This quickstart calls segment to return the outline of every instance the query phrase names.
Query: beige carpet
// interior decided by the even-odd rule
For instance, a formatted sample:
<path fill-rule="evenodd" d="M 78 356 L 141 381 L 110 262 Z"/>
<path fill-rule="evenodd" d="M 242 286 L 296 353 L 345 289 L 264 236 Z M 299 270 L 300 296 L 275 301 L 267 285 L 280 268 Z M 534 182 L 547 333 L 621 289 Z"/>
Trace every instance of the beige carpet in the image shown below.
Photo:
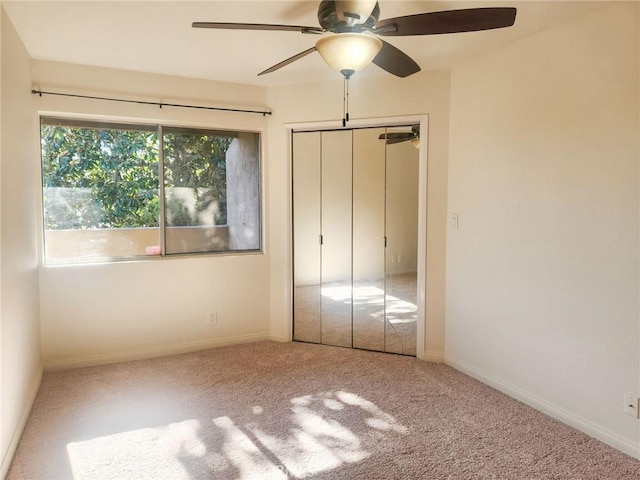
<path fill-rule="evenodd" d="M 172 357 L 46 374 L 7 478 L 11 479 L 348 479 L 640 479 L 640 462 L 495 391 L 446 366 L 423 362 L 410 357 L 309 344 L 264 342 Z"/>

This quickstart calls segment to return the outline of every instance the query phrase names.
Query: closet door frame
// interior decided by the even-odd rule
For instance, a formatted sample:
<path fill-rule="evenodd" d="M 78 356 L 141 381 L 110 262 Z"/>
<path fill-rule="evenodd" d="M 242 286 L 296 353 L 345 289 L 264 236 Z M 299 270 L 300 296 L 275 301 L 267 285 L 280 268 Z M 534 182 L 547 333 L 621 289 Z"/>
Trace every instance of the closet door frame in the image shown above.
<path fill-rule="evenodd" d="M 416 357 L 423 360 L 428 359 L 426 348 L 426 327 L 428 322 L 426 306 L 427 296 L 426 292 L 427 276 L 426 254 L 427 250 L 427 213 L 428 209 L 427 198 L 428 172 L 428 114 L 397 117 L 386 117 L 371 119 L 358 119 L 350 120 L 347 129 L 402 126 L 414 124 L 420 124 L 419 177 L 418 218 L 417 318 L 416 331 Z M 289 308 L 288 315 L 289 340 L 293 340 L 293 246 L 293 213 L 292 202 L 293 194 L 292 157 L 293 132 L 335 130 L 339 128 L 334 120 L 330 122 L 299 122 L 285 124 L 288 138 L 289 212 L 288 239 L 289 243 L 288 267 L 289 287 L 287 292 Z"/>

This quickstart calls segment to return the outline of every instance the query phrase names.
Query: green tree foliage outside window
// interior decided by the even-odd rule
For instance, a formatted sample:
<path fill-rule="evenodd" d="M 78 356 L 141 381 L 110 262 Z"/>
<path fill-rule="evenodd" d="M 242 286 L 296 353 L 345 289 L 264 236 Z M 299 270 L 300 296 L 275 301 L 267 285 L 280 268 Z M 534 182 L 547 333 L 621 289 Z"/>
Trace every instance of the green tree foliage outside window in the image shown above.
<path fill-rule="evenodd" d="M 139 127 L 115 128 L 84 123 L 78 125 L 68 124 L 51 119 L 41 123 L 42 168 L 45 214 L 45 229 L 53 230 L 60 229 L 129 228 L 158 227 L 160 215 L 158 157 L 158 135 L 156 127 Z M 167 212 L 172 219 L 171 225 L 200 225 L 199 214 L 209 209 L 214 203 L 216 207 L 214 224 L 226 224 L 226 177 L 225 156 L 233 138 L 225 135 L 209 134 L 205 131 L 167 128 L 163 136 L 164 150 L 164 185 L 166 192 L 179 187 L 193 190 L 196 205 L 186 205 L 176 198 L 167 198 Z"/>
<path fill-rule="evenodd" d="M 42 157 L 45 210 L 45 229 L 129 228 L 142 227 L 159 227 L 158 173 L 158 134 L 154 131 L 143 131 L 50 125 L 43 124 L 41 130 Z"/>
<path fill-rule="evenodd" d="M 226 153 L 233 139 L 229 134 L 218 132 L 166 128 L 163 132 L 164 171 L 167 217 L 167 224 L 173 226 L 187 226 L 213 223 L 217 225 L 227 224 L 226 211 Z M 189 209 L 184 202 L 168 194 L 173 188 L 191 188 L 194 193 L 194 208 Z M 215 213 L 211 221 L 204 221 L 201 214 L 209 209 L 215 205 Z"/>

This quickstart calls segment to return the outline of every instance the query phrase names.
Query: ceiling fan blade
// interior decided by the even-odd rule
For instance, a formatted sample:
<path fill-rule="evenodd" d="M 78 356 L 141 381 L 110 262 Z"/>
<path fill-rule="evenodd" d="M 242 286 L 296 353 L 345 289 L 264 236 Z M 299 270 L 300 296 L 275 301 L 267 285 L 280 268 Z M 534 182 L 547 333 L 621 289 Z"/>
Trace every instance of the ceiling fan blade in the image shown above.
<path fill-rule="evenodd" d="M 266 74 L 271 73 L 291 63 L 312 53 L 317 50 L 314 46 L 287 59 L 259 73 L 258 76 Z"/>
<path fill-rule="evenodd" d="M 315 27 L 292 25 L 265 24 L 245 23 L 206 22 L 193 22 L 191 27 L 196 28 L 225 29 L 228 30 L 245 30 L 268 31 L 291 31 L 303 33 L 309 33 L 318 34 L 326 32 L 323 28 Z"/>
<path fill-rule="evenodd" d="M 514 25 L 516 14 L 516 8 L 508 7 L 499 7 L 495 8 L 478 8 L 433 12 L 393 18 L 382 20 L 375 25 L 373 32 L 385 36 L 396 36 L 425 35 L 468 32 L 508 27 Z"/>
<path fill-rule="evenodd" d="M 409 140 L 415 136 L 413 133 L 407 132 L 391 132 L 384 134 L 384 133 L 379 135 L 379 139 L 396 140 L 404 141 L 405 140 Z"/>
<path fill-rule="evenodd" d="M 387 145 L 396 144 L 412 140 L 414 138 L 412 137 L 413 138 L 395 139 L 390 139 L 386 140 L 386 143 Z"/>
<path fill-rule="evenodd" d="M 383 45 L 381 50 L 374 59 L 373 63 L 390 73 L 399 77 L 403 78 L 418 72 L 422 69 L 420 67 L 416 62 L 403 52 L 392 45 L 382 40 Z"/>

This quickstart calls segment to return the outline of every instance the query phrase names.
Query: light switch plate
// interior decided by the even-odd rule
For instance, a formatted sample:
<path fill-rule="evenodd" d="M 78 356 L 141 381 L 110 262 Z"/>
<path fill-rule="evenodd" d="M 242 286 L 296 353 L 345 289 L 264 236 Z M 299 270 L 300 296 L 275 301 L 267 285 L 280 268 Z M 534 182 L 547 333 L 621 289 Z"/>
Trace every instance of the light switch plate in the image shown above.
<path fill-rule="evenodd" d="M 458 229 L 459 221 L 459 217 L 457 213 L 450 213 L 449 216 L 449 224 L 451 229 L 456 230 Z"/>

